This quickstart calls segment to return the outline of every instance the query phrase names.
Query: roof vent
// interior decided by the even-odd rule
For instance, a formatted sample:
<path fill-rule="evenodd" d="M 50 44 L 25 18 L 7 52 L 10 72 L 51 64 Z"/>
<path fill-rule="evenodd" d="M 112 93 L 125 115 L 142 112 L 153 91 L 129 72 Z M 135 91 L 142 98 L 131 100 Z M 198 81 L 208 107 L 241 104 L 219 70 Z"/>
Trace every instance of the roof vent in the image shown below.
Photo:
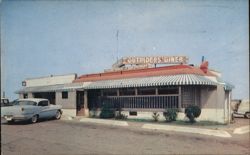
<path fill-rule="evenodd" d="M 208 61 L 206 61 L 202 62 L 202 64 L 200 65 L 200 69 L 205 73 L 207 73 L 208 69 Z"/>

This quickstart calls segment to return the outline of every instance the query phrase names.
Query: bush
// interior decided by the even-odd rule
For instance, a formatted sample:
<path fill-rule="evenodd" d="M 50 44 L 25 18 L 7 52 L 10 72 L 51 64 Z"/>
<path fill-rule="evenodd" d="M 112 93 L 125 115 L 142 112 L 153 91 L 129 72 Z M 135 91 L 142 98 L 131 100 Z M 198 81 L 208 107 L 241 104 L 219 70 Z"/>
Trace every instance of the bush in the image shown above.
<path fill-rule="evenodd" d="M 152 116 L 155 122 L 157 122 L 159 120 L 159 116 L 160 116 L 157 112 L 153 112 L 153 115 Z"/>
<path fill-rule="evenodd" d="M 169 122 L 176 121 L 178 109 L 174 108 L 170 109 L 166 109 L 164 113 L 163 111 L 163 114 L 167 122 Z"/>
<path fill-rule="evenodd" d="M 115 110 L 113 109 L 112 108 L 109 104 L 104 104 L 102 108 L 101 109 L 100 118 L 114 118 L 115 116 Z"/>
<path fill-rule="evenodd" d="M 90 115 L 91 118 L 96 118 L 97 116 L 97 108 L 93 107 L 91 110 Z"/>
<path fill-rule="evenodd" d="M 118 113 L 119 114 L 115 116 L 115 119 L 122 120 L 126 120 L 128 116 L 124 114 Z"/>
<path fill-rule="evenodd" d="M 190 105 L 186 108 L 185 109 L 185 113 L 187 117 L 188 117 L 190 122 L 193 123 L 195 122 L 195 118 L 199 117 L 201 113 L 201 110 L 198 106 L 194 105 Z"/>
<path fill-rule="evenodd" d="M 116 110 L 118 110 L 118 114 L 116 114 L 115 119 L 124 120 L 126 120 L 128 116 L 124 114 L 120 113 L 122 112 L 122 109 L 120 105 L 118 106 L 120 107 Z"/>

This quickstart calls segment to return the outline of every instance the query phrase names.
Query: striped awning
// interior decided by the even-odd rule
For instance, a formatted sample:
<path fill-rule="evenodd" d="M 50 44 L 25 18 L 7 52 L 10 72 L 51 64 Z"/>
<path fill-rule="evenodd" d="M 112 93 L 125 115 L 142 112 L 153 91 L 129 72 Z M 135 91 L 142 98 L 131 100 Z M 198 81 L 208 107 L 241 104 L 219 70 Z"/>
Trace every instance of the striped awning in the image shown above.
<path fill-rule="evenodd" d="M 15 92 L 18 93 L 24 93 L 35 92 L 33 93 L 40 92 L 49 92 L 64 91 L 68 91 L 72 90 L 81 89 L 88 85 L 91 82 L 87 82 L 83 83 L 76 83 L 62 84 L 54 85 L 42 86 L 30 87 L 26 87 Z"/>
<path fill-rule="evenodd" d="M 227 82 L 224 82 L 223 85 L 224 85 L 224 89 L 230 91 L 234 88 L 235 88 L 234 85 L 231 84 Z"/>
<path fill-rule="evenodd" d="M 41 92 L 46 92 L 67 91 L 74 90 L 93 89 L 97 89 L 118 88 L 139 87 L 160 86 L 182 85 L 206 85 L 215 86 L 219 84 L 223 84 L 225 90 L 233 90 L 231 89 L 235 87 L 233 85 L 220 81 L 220 82 L 216 80 L 216 82 L 204 76 L 192 74 L 180 74 L 180 75 L 158 76 L 150 77 L 130 78 L 124 79 L 106 80 L 91 82 L 75 83 L 65 84 L 55 85 L 43 86 L 31 87 L 27 87 L 15 92 L 18 93 Z"/>
<path fill-rule="evenodd" d="M 84 88 L 85 89 L 98 89 L 113 88 L 117 88 L 136 87 L 140 87 L 155 86 L 159 86 L 178 85 L 217 85 L 217 83 L 203 76 L 192 74 L 183 74 L 179 75 L 160 76 L 152 77 L 148 77 L 132 78 L 126 79 L 108 80 L 98 81 L 90 83 L 89 85 Z"/>
<path fill-rule="evenodd" d="M 44 86 L 28 87 L 26 87 L 15 92 L 18 93 L 22 93 L 37 92 L 54 92 L 56 90 L 63 88 L 63 84 L 59 84 L 61 85 L 56 85 Z"/>
<path fill-rule="evenodd" d="M 217 80 L 218 83 L 223 85 L 225 90 L 230 91 L 234 88 L 236 87 L 228 82 L 225 82 L 225 81 L 218 77 Z"/>

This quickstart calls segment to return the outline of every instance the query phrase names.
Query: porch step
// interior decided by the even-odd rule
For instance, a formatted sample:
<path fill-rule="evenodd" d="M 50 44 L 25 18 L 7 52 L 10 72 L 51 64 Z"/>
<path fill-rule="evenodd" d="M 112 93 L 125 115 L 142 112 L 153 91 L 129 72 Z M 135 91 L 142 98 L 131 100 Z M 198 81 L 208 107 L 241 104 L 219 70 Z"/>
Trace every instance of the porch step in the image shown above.
<path fill-rule="evenodd" d="M 85 115 L 85 111 L 86 110 L 82 109 L 78 111 L 77 112 L 77 116 L 84 116 Z"/>

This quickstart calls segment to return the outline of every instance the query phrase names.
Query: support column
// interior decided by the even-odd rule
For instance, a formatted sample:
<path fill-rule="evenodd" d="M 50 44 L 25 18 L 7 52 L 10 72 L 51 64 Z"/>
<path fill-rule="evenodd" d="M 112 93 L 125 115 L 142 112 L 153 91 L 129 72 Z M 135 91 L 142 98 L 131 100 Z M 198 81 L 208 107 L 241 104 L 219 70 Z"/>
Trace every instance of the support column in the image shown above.
<path fill-rule="evenodd" d="M 180 85 L 178 89 L 179 89 L 178 93 L 179 91 L 178 96 L 178 109 L 181 109 L 181 87 Z"/>
<path fill-rule="evenodd" d="M 117 96 L 121 96 L 120 95 L 119 89 L 115 90 L 117 91 Z"/>
<path fill-rule="evenodd" d="M 28 98 L 33 98 L 33 94 L 32 93 L 28 93 Z"/>
<path fill-rule="evenodd" d="M 196 85 L 194 88 L 194 95 L 193 93 L 194 97 L 195 102 L 194 100 L 195 103 L 193 104 L 197 105 L 197 94 L 195 93 L 197 93 L 196 89 L 197 89 Z"/>
<path fill-rule="evenodd" d="M 139 95 L 138 94 L 138 88 L 135 88 L 135 96 Z"/>
<path fill-rule="evenodd" d="M 232 97 L 231 93 L 233 92 L 229 91 L 228 100 L 228 114 L 229 122 L 228 123 L 229 125 L 232 119 L 231 105 L 231 98 L 232 100 L 231 95 Z"/>
<path fill-rule="evenodd" d="M 103 90 L 101 88 L 100 93 L 101 91 L 101 97 L 103 97 Z"/>
<path fill-rule="evenodd" d="M 88 102 L 88 94 L 87 90 L 84 90 L 84 114 L 85 116 L 89 116 Z"/>
<path fill-rule="evenodd" d="M 155 91 L 155 95 L 159 95 L 158 90 L 158 88 L 156 88 Z"/>

